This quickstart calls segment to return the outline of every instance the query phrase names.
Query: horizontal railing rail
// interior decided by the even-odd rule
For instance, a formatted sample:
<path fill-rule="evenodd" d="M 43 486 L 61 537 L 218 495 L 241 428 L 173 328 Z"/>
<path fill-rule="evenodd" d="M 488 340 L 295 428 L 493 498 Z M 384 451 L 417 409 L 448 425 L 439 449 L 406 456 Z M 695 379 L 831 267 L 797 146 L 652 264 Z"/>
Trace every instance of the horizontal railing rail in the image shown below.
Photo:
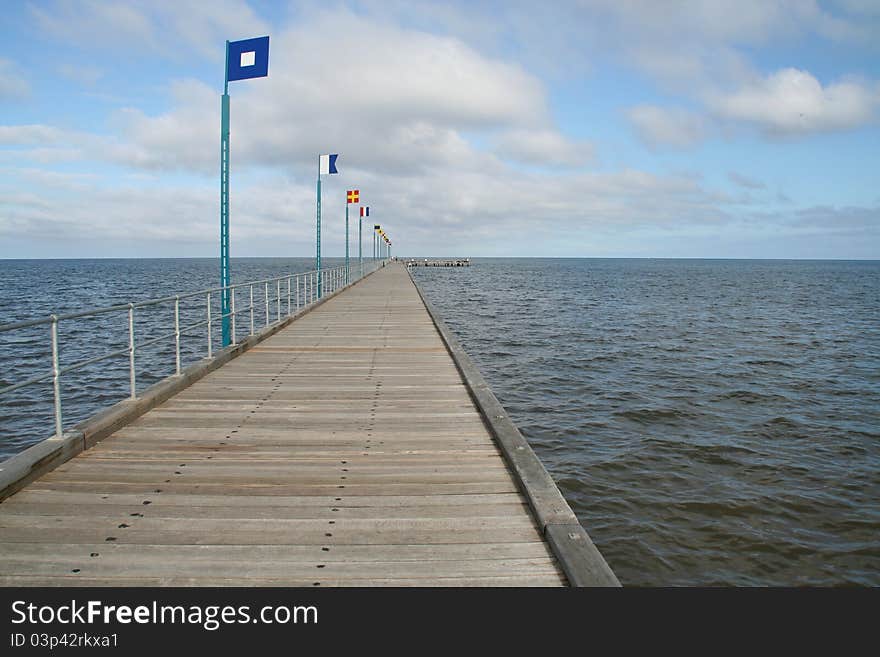
<path fill-rule="evenodd" d="M 137 354 L 145 348 L 174 341 L 174 376 L 181 376 L 181 345 L 183 336 L 206 335 L 206 357 L 211 358 L 214 354 L 212 330 L 225 319 L 229 319 L 230 346 L 239 344 L 240 322 L 244 314 L 248 336 L 254 335 L 258 330 L 257 312 L 264 310 L 259 329 L 281 321 L 382 266 L 383 260 L 369 260 L 360 267 L 356 264 L 290 274 L 159 298 L 84 310 L 0 325 L 0 335 L 13 331 L 47 325 L 49 329 L 50 370 L 0 389 L 0 404 L 5 395 L 28 386 L 52 382 L 53 390 L 55 436 L 62 437 L 64 430 L 63 403 L 61 385 L 62 376 L 108 359 L 128 357 L 129 399 L 137 399 Z M 58 331 L 60 324 L 107 315 L 116 312 L 128 312 L 128 346 L 115 349 L 62 366 L 59 356 L 61 349 Z M 137 312 L 173 302 L 173 330 L 137 342 L 136 331 Z M 181 302 L 203 297 L 202 310 L 188 308 L 189 314 L 200 312 L 203 318 L 182 326 Z M 212 311 L 212 304 L 221 304 L 223 293 L 228 291 L 230 305 L 228 313 Z M 236 307 L 237 297 L 246 296 L 248 305 Z M 261 287 L 262 294 L 255 299 L 255 289 Z"/>

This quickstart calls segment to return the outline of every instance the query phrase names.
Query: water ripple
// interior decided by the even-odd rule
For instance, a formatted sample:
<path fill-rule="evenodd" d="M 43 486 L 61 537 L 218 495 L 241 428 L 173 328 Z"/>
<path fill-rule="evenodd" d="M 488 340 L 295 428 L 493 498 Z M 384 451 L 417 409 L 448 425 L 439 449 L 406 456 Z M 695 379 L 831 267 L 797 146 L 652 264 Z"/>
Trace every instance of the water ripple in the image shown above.
<path fill-rule="evenodd" d="M 880 585 L 880 296 L 880 262 L 857 262 L 474 259 L 470 268 L 413 270 L 417 279 L 501 399 L 624 584 L 653 585 Z"/>

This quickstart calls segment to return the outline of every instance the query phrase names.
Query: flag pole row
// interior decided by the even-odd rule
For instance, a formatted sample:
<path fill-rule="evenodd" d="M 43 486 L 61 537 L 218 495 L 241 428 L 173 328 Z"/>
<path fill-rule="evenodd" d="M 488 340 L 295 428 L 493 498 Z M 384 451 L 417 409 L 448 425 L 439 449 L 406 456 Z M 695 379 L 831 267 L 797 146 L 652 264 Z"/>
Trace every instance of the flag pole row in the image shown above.
<path fill-rule="evenodd" d="M 220 202 L 220 271 L 222 316 L 222 340 L 224 348 L 230 345 L 231 283 L 229 228 L 230 121 L 229 82 L 268 76 L 269 36 L 230 42 L 226 40 L 224 91 L 221 97 Z M 316 245 L 317 295 L 319 299 L 323 295 L 322 284 L 321 238 L 322 175 L 330 175 L 339 173 L 336 165 L 338 154 L 320 154 L 318 158 L 318 171 L 316 189 Z M 349 238 L 349 204 L 360 204 L 360 191 L 355 189 L 347 191 L 345 223 L 345 282 L 349 284 L 351 277 Z M 391 241 L 379 225 L 374 225 L 373 236 L 373 260 L 391 257 Z M 363 219 L 370 216 L 370 207 L 361 205 L 358 226 L 358 258 L 361 277 L 364 273 L 362 241 Z"/>

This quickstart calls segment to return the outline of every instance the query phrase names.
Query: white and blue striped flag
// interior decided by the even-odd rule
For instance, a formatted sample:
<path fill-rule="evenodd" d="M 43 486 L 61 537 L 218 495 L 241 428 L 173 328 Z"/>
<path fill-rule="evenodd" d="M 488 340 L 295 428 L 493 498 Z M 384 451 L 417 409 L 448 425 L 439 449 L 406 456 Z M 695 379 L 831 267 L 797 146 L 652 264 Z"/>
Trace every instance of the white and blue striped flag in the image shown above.
<path fill-rule="evenodd" d="M 336 174 L 338 173 L 336 165 L 336 161 L 338 157 L 338 154 L 319 155 L 319 174 Z"/>

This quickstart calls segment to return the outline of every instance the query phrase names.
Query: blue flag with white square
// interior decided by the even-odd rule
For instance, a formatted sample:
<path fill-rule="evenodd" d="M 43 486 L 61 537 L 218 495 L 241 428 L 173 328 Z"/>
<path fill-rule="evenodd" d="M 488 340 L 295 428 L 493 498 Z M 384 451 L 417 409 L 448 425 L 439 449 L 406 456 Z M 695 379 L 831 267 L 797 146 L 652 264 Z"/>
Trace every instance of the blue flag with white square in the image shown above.
<path fill-rule="evenodd" d="M 228 43 L 227 54 L 227 81 L 233 81 L 268 76 L 269 46 L 269 36 L 230 42 Z"/>

